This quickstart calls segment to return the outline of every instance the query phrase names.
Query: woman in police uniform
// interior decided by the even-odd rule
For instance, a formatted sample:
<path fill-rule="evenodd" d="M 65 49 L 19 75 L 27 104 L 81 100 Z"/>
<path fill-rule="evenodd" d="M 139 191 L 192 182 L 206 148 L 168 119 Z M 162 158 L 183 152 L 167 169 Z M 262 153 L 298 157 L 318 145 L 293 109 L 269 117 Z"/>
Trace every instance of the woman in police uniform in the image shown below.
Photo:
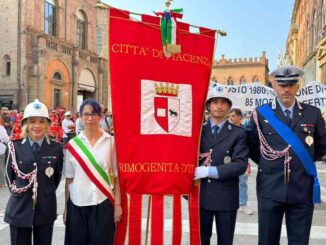
<path fill-rule="evenodd" d="M 33 244 L 36 245 L 40 244 L 44 245 L 51 244 L 53 229 L 53 225 L 57 215 L 57 208 L 55 191 L 59 184 L 61 179 L 63 163 L 63 154 L 61 145 L 49 139 L 48 134 L 51 121 L 49 117 L 47 106 L 35 99 L 35 101 L 27 105 L 24 112 L 24 116 L 21 123 L 22 127 L 22 140 L 13 141 L 8 143 L 8 147 L 6 167 L 6 176 L 11 195 L 8 202 L 5 213 L 4 221 L 10 224 L 11 244 L 32 244 L 32 232 L 33 234 Z"/>

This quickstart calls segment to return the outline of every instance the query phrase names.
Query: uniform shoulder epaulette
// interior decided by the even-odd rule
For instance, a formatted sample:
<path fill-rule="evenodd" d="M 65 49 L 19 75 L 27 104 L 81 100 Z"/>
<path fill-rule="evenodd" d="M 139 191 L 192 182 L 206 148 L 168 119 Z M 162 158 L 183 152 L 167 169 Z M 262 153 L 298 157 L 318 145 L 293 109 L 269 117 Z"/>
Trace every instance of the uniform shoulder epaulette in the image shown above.
<path fill-rule="evenodd" d="M 306 109 L 310 108 L 308 109 L 314 109 L 318 110 L 318 107 L 315 106 L 310 104 L 299 102 L 298 101 L 298 106 L 300 110 Z"/>
<path fill-rule="evenodd" d="M 231 124 L 237 128 L 243 129 L 243 127 L 238 125 L 233 124 Z"/>
<path fill-rule="evenodd" d="M 11 142 L 15 142 L 16 143 L 16 142 L 23 142 L 25 140 L 22 138 L 21 139 L 10 139 Z M 25 139 L 26 140 L 26 139 Z"/>
<path fill-rule="evenodd" d="M 15 142 L 22 141 L 22 139 L 10 139 L 10 141 Z"/>

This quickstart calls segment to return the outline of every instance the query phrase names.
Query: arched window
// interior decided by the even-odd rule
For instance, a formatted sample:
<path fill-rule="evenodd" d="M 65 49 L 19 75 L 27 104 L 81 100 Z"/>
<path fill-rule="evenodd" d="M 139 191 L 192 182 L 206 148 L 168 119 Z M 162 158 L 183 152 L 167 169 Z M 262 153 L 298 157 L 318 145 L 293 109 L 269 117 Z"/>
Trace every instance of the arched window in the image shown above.
<path fill-rule="evenodd" d="M 234 83 L 233 79 L 231 78 L 233 77 L 229 77 L 227 80 L 227 85 L 233 85 Z"/>
<path fill-rule="evenodd" d="M 238 83 L 242 84 L 246 84 L 246 80 L 243 76 L 240 78 L 240 82 Z"/>
<path fill-rule="evenodd" d="M 311 31 L 312 31 L 311 36 L 311 51 L 316 49 L 318 37 L 318 29 L 317 14 L 315 9 L 313 12 L 313 19 Z"/>
<path fill-rule="evenodd" d="M 9 55 L 5 55 L 2 60 L 3 67 L 4 67 L 3 71 L 3 75 L 6 76 L 10 76 L 11 74 L 11 60 Z"/>
<path fill-rule="evenodd" d="M 87 38 L 86 33 L 86 22 L 87 24 L 85 13 L 80 10 L 78 10 L 77 15 L 77 29 L 76 38 L 77 36 L 76 44 L 78 48 L 83 49 L 83 50 L 87 48 L 86 42 Z"/>
<path fill-rule="evenodd" d="M 55 72 L 53 76 L 53 79 L 58 80 L 62 80 L 62 77 L 60 73 L 59 72 Z"/>
<path fill-rule="evenodd" d="M 254 83 L 256 83 L 254 82 L 259 83 L 259 81 L 258 76 L 254 76 L 252 82 Z"/>
<path fill-rule="evenodd" d="M 56 36 L 56 7 L 55 0 L 45 0 L 44 5 L 44 32 L 49 35 L 54 36 Z"/>

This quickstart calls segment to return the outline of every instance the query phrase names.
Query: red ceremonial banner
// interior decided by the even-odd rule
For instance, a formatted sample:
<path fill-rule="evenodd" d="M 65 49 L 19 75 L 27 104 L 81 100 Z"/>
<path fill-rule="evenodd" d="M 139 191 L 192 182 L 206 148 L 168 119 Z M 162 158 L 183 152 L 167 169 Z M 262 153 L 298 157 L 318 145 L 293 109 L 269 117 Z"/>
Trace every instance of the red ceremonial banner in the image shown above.
<path fill-rule="evenodd" d="M 141 236 L 141 218 L 142 194 L 148 194 L 152 196 L 151 231 L 152 244 L 163 244 L 163 223 L 164 195 L 174 196 L 173 229 L 172 244 L 180 244 L 182 231 L 181 212 L 181 194 L 189 195 L 190 239 L 192 244 L 200 244 L 199 229 L 199 204 L 198 187 L 193 183 L 194 170 L 197 165 L 199 140 L 205 103 L 211 70 L 211 65 L 214 51 L 215 31 L 200 27 L 200 32 L 195 34 L 189 32 L 189 25 L 184 23 L 177 23 L 177 44 L 181 44 L 181 53 L 166 57 L 163 51 L 158 17 L 142 15 L 142 21 L 130 20 L 128 12 L 111 8 L 109 23 L 109 49 L 112 103 L 113 119 L 119 169 L 119 177 L 122 193 L 123 218 L 118 227 L 115 244 L 124 244 L 128 232 L 129 244 L 140 244 Z"/>

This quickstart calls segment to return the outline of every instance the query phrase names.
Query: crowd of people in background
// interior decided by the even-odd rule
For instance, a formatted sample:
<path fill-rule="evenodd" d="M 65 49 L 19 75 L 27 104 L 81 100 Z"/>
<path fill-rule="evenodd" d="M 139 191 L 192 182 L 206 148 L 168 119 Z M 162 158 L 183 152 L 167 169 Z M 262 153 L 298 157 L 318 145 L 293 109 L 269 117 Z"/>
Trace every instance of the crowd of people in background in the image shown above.
<path fill-rule="evenodd" d="M 81 132 L 83 128 L 80 119 L 79 112 L 73 112 L 67 110 L 63 107 L 60 106 L 54 109 L 49 109 L 49 116 L 52 122 L 49 134 L 51 139 L 64 145 L 68 140 L 77 135 Z M 21 139 L 21 120 L 22 120 L 24 111 L 10 110 L 6 107 L 1 107 L 0 114 L 0 126 L 3 126 L 7 134 L 11 140 L 17 140 Z M 112 134 L 113 133 L 112 122 L 112 115 L 104 105 L 101 105 L 103 116 L 101 123 L 101 128 L 105 131 Z"/>
<path fill-rule="evenodd" d="M 63 172 L 66 179 L 65 190 L 65 208 L 63 220 L 66 226 L 64 245 L 95 244 L 113 244 L 116 223 L 120 221 L 122 213 L 121 200 L 114 138 L 111 131 L 112 121 L 105 107 L 93 99 L 84 100 L 78 113 L 73 113 L 62 108 L 50 111 L 45 104 L 36 99 L 25 107 L 24 114 L 20 115 L 15 111 L 10 111 L 6 108 L 2 108 L 2 119 L 7 123 L 0 127 L 0 139 L 1 173 L 3 186 L 7 182 L 10 193 L 4 216 L 4 221 L 9 224 L 11 244 L 24 244 L 47 245 L 52 244 L 52 238 L 54 222 L 57 217 L 57 209 L 56 190 L 60 183 Z M 99 177 L 94 179 L 93 175 Z"/>

